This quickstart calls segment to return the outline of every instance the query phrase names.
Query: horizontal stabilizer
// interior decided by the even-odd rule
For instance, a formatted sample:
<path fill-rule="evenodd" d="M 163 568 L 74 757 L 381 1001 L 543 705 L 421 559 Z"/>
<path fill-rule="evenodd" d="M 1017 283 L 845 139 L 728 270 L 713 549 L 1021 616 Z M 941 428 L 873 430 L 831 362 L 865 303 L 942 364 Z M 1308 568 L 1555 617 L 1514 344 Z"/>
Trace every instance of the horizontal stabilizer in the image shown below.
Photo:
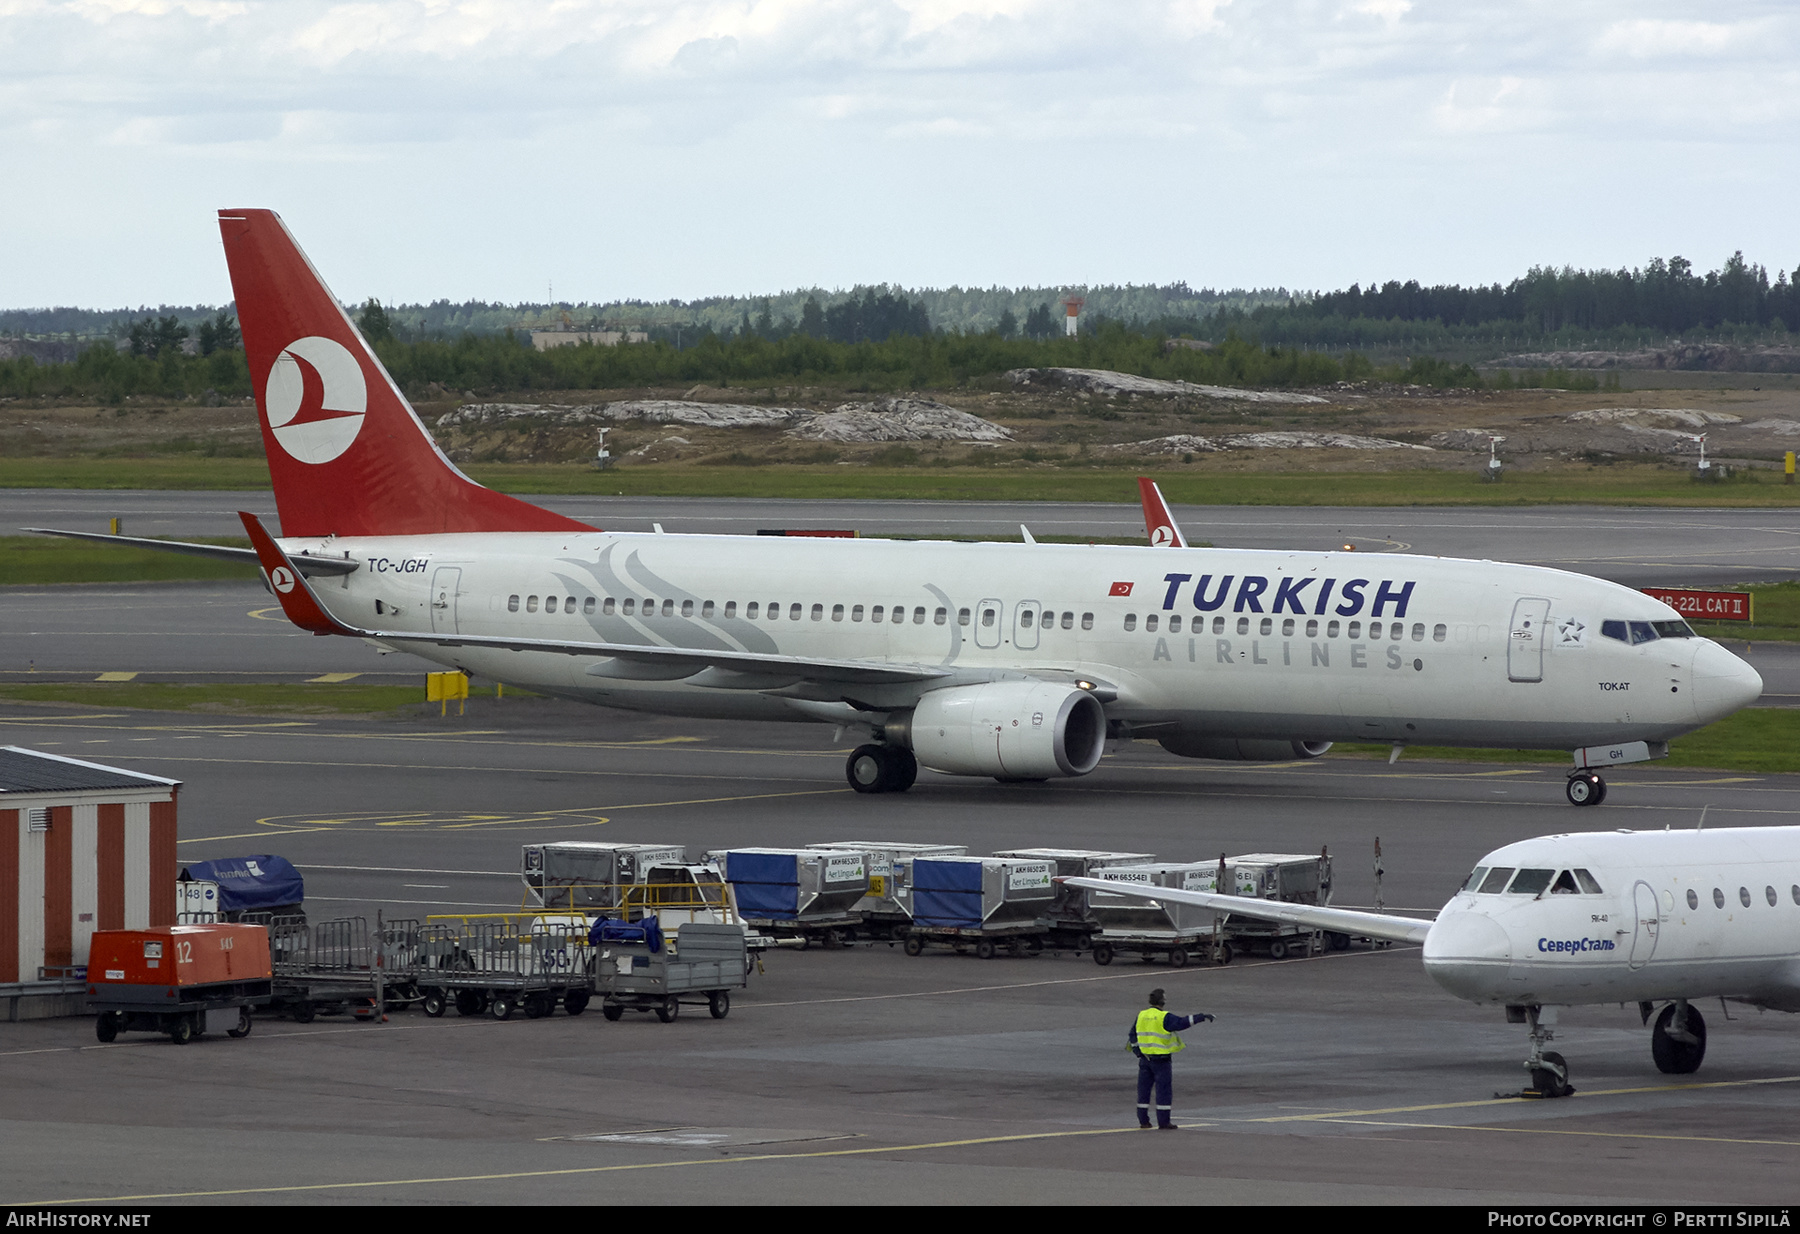
<path fill-rule="evenodd" d="M 1215 893 L 1150 887 L 1143 884 L 1116 882 L 1088 878 L 1072 877 L 1059 880 L 1070 886 L 1151 900 L 1190 904 L 1218 912 L 1298 925 L 1307 928 L 1422 945 L 1434 922 L 1405 917 Z"/>
<path fill-rule="evenodd" d="M 248 565 L 260 564 L 255 548 L 229 546 L 42 528 L 21 528 L 26 532 L 78 539 L 117 546 L 135 547 L 237 562 Z M 339 576 L 351 573 L 360 568 L 360 562 L 343 558 L 332 558 L 306 554 L 292 554 L 287 557 L 301 573 L 308 576 Z"/>

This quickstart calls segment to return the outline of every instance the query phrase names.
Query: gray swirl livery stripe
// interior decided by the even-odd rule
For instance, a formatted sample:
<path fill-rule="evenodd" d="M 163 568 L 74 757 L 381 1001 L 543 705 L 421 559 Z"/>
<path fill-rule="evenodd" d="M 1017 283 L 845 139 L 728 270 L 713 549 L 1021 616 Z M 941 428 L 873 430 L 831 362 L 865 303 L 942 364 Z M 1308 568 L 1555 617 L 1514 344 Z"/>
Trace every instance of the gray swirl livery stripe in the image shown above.
<path fill-rule="evenodd" d="M 658 618 L 654 630 L 638 620 L 617 616 L 589 622 L 606 641 L 625 642 L 642 640 L 652 643 L 699 650 L 741 651 L 756 654 L 780 654 L 774 639 L 750 622 L 732 618 L 728 628 L 716 628 L 699 620 L 678 617 Z M 642 562 L 639 551 L 629 551 L 624 568 L 628 579 L 616 572 L 612 558 L 619 544 L 607 544 L 594 564 L 569 558 L 564 561 L 591 574 L 605 594 L 616 597 L 633 596 L 644 600 L 649 592 L 656 598 L 701 603 L 700 598 L 662 578 Z M 624 629 L 637 637 L 606 637 L 607 627 Z"/>
<path fill-rule="evenodd" d="M 957 610 L 945 591 L 933 584 L 926 584 L 925 588 L 946 610 L 951 641 L 949 652 L 939 665 L 947 667 L 953 665 L 957 660 L 962 649 L 963 638 L 957 618 Z"/>

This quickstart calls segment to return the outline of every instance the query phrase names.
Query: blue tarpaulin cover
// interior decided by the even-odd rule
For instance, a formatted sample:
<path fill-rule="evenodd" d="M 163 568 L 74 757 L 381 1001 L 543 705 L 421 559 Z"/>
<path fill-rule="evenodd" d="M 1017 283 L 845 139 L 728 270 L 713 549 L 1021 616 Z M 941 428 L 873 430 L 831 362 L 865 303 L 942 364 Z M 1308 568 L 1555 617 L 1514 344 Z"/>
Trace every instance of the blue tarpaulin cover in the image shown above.
<path fill-rule="evenodd" d="M 663 936 L 658 918 L 648 915 L 635 924 L 603 916 L 596 920 L 590 930 L 589 943 L 596 946 L 606 942 L 635 943 L 645 943 L 652 954 L 662 952 Z"/>
<path fill-rule="evenodd" d="M 799 895 L 798 854 L 733 851 L 726 855 L 724 876 L 734 887 L 740 912 L 747 917 L 759 919 L 790 919 L 796 917 Z"/>
<path fill-rule="evenodd" d="M 983 863 L 979 860 L 921 859 L 913 863 L 914 902 L 912 919 L 920 925 L 965 928 L 980 927 L 983 923 Z"/>
<path fill-rule="evenodd" d="M 301 903 L 304 899 L 304 881 L 298 870 L 283 857 L 272 855 L 258 855 L 187 863 L 179 878 L 184 881 L 215 881 L 220 887 L 219 908 L 224 912 L 271 909 L 276 907 Z"/>

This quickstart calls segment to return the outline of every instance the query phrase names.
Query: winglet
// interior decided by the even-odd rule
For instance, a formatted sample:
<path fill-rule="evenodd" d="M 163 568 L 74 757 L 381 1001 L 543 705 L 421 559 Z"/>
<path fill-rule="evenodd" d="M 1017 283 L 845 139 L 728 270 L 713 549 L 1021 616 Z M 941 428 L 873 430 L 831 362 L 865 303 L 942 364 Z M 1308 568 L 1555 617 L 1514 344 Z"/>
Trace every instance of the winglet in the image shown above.
<path fill-rule="evenodd" d="M 1149 541 L 1152 547 L 1189 547 L 1180 529 L 1176 523 L 1157 485 L 1149 477 L 1138 477 L 1138 481 Z"/>
<path fill-rule="evenodd" d="M 240 511 L 239 516 L 248 534 L 265 578 L 289 620 L 299 627 L 320 635 L 356 633 L 331 616 L 320 603 L 301 573 L 253 514 Z"/>

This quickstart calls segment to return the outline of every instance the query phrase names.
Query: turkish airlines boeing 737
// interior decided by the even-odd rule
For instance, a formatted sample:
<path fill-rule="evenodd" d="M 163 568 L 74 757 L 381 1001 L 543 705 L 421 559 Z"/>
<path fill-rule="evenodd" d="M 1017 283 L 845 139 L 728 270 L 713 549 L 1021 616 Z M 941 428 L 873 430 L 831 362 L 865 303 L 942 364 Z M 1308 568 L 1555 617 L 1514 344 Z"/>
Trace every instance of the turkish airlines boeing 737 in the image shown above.
<path fill-rule="evenodd" d="M 273 211 L 222 210 L 220 221 L 281 524 L 279 542 L 252 524 L 253 551 L 142 541 L 146 545 L 219 556 L 255 554 L 289 617 L 315 632 L 361 637 L 482 676 L 604 706 L 726 719 L 824 722 L 867 737 L 848 758 L 847 779 L 860 792 L 905 791 L 919 768 L 1017 781 L 1086 775 L 1098 765 L 1107 737 L 1152 737 L 1177 756 L 1261 760 L 1317 757 L 1335 740 L 1575 750 L 1568 800 L 1597 804 L 1606 786 L 1593 767 L 1662 756 L 1669 740 L 1731 713 L 1760 696 L 1759 675 L 1655 600 L 1623 587 L 1554 569 L 1401 555 L 608 533 L 476 485 L 449 462 Z"/>

